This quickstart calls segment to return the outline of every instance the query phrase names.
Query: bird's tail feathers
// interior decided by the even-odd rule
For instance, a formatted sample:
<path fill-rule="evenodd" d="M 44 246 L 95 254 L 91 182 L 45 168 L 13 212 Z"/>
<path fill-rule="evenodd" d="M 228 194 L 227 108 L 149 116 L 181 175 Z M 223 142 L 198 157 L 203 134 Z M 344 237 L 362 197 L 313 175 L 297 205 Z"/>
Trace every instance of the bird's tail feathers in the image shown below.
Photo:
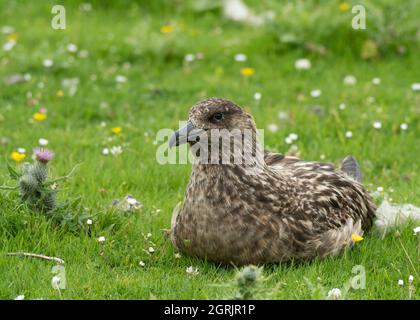
<path fill-rule="evenodd" d="M 341 171 L 342 171 L 352 178 L 358 182 L 362 182 L 362 175 L 360 167 L 356 159 L 352 156 L 347 156 L 342 162 L 341 167 Z"/>
<path fill-rule="evenodd" d="M 355 243 L 354 236 L 359 237 L 363 236 L 363 231 L 361 226 L 361 222 L 359 219 L 356 223 L 350 218 L 343 227 L 337 229 L 333 229 L 326 232 L 316 239 L 313 240 L 313 244 L 317 249 L 317 255 L 321 257 L 330 256 L 335 256 L 339 254 L 345 247 L 350 247 Z"/>

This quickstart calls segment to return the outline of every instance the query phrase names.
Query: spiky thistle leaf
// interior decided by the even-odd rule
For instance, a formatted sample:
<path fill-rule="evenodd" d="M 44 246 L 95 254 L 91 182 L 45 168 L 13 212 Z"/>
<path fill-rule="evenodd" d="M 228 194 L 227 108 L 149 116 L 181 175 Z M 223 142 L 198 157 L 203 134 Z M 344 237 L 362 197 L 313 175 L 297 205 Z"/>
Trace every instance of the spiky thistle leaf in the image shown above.
<path fill-rule="evenodd" d="M 21 174 L 20 174 L 8 163 L 7 162 L 7 167 L 10 177 L 14 180 L 18 180 L 21 176 Z"/>

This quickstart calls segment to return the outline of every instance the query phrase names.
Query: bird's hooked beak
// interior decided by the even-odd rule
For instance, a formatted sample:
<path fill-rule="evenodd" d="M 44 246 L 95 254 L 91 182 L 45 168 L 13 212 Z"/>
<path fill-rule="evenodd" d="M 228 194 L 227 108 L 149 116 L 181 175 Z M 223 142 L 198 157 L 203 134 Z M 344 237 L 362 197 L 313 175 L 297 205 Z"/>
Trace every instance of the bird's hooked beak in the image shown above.
<path fill-rule="evenodd" d="M 197 128 L 193 125 L 191 121 L 188 121 L 186 125 L 185 126 L 181 128 L 172 135 L 169 141 L 169 147 L 171 148 L 174 146 L 178 146 L 184 144 L 188 142 L 197 142 L 199 137 L 204 133 L 207 131 L 204 129 Z"/>

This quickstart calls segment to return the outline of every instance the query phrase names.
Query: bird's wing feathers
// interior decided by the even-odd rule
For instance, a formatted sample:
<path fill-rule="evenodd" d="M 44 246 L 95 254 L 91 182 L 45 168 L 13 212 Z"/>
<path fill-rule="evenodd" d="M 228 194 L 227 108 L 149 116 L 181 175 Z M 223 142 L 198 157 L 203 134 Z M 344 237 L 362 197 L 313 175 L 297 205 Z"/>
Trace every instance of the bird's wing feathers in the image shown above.
<path fill-rule="evenodd" d="M 298 189 L 299 189 L 302 197 L 298 206 L 297 214 L 290 216 L 296 219 L 300 214 L 303 219 L 308 219 L 314 222 L 313 228 L 320 227 L 328 229 L 340 227 L 348 218 L 352 218 L 354 222 L 362 220 L 363 229 L 370 227 L 372 216 L 374 215 L 375 207 L 361 185 L 357 180 L 357 175 L 353 176 L 350 172 L 360 173 L 357 163 L 354 158 L 343 161 L 345 164 L 341 171 L 336 169 L 333 163 L 312 162 L 304 161 L 294 157 L 284 156 L 280 158 L 277 154 L 270 153 L 265 154 L 266 163 L 273 172 L 282 172 L 282 176 L 286 172 L 290 174 L 290 179 L 294 180 Z M 355 169 L 349 172 L 349 168 Z M 318 210 L 311 210 L 318 207 Z"/>
<path fill-rule="evenodd" d="M 335 167 L 333 163 L 311 162 L 307 161 L 303 161 L 296 157 L 292 156 L 286 156 L 282 154 L 274 153 L 265 151 L 264 158 L 266 164 L 270 167 L 274 167 L 278 166 L 285 167 L 290 170 L 304 170 L 308 172 L 319 171 L 317 170 L 326 171 L 335 171 Z"/>
<path fill-rule="evenodd" d="M 264 157 L 265 163 L 269 166 L 285 165 L 289 165 L 300 161 L 300 159 L 296 157 L 292 156 L 282 155 L 284 154 L 275 153 L 267 151 L 264 152 Z"/>
<path fill-rule="evenodd" d="M 269 166 L 282 166 L 287 167 L 292 170 L 307 170 L 308 172 L 315 171 L 324 171 L 335 172 L 336 169 L 333 163 L 311 162 L 303 161 L 296 157 L 265 151 L 264 156 L 265 163 Z M 341 162 L 341 172 L 345 173 L 347 177 L 351 178 L 356 181 L 360 183 L 362 182 L 362 175 L 360 167 L 356 159 L 352 156 L 348 156 Z"/>
<path fill-rule="evenodd" d="M 265 151 L 264 154 L 264 159 L 266 164 L 269 165 L 274 165 L 279 162 L 283 160 L 286 157 L 282 154 L 274 153 L 267 151 Z"/>

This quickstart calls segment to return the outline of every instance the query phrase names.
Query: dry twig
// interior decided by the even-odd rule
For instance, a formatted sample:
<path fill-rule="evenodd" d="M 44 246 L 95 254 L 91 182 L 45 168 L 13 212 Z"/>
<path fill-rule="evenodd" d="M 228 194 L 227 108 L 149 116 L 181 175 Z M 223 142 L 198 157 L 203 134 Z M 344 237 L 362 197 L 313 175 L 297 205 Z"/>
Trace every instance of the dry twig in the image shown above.
<path fill-rule="evenodd" d="M 20 252 L 17 252 L 13 253 L 7 253 L 8 256 L 21 256 L 26 257 L 37 258 L 56 262 L 56 263 L 64 265 L 65 263 L 63 259 L 55 257 L 50 257 L 45 255 L 33 253 Z"/>

